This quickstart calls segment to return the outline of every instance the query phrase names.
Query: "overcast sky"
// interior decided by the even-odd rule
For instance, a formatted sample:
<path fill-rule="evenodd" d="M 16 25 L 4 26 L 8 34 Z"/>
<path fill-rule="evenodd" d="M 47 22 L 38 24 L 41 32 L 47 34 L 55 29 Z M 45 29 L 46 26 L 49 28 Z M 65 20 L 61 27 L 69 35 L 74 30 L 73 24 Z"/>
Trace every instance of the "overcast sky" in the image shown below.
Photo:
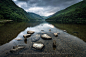
<path fill-rule="evenodd" d="M 66 8 L 69 6 L 79 2 L 83 0 L 12 0 L 16 3 L 15 4 L 22 8 L 27 12 L 32 12 L 38 14 L 42 16 L 48 16 L 53 14 L 56 13 L 56 12 Z"/>

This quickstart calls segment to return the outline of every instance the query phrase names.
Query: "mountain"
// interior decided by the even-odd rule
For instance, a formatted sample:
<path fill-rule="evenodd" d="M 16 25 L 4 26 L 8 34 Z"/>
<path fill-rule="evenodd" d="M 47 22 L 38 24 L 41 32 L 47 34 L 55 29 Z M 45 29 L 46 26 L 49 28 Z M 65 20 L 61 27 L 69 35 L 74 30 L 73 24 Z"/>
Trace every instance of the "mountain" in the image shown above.
<path fill-rule="evenodd" d="M 47 19 L 51 17 L 52 15 L 48 16 L 43 16 L 42 15 L 43 19 Z"/>
<path fill-rule="evenodd" d="M 42 20 L 44 18 L 39 15 L 31 12 L 30 12 L 28 12 L 28 18 L 32 20 Z"/>
<path fill-rule="evenodd" d="M 46 21 L 50 21 L 48 20 L 53 21 L 53 20 L 56 21 L 58 23 L 71 23 L 82 24 L 86 24 L 86 0 L 85 0 L 83 1 L 82 1 L 73 5 L 68 7 L 65 9 L 55 13 L 55 14 L 50 17 L 51 18 L 46 19 Z"/>
<path fill-rule="evenodd" d="M 42 17 L 43 19 L 47 19 L 49 17 L 43 16 Z"/>
<path fill-rule="evenodd" d="M 16 21 L 22 21 L 29 20 L 26 15 L 27 13 L 21 8 L 17 6 L 16 5 L 12 0 L 0 0 L 0 19 L 4 19 Z"/>
<path fill-rule="evenodd" d="M 17 21 L 29 21 L 33 19 L 33 20 L 37 20 L 40 19 L 41 21 L 42 17 L 34 13 L 28 13 L 25 11 L 23 11 L 25 10 L 19 7 L 11 0 L 0 0 L 0 19 L 10 20 Z"/>

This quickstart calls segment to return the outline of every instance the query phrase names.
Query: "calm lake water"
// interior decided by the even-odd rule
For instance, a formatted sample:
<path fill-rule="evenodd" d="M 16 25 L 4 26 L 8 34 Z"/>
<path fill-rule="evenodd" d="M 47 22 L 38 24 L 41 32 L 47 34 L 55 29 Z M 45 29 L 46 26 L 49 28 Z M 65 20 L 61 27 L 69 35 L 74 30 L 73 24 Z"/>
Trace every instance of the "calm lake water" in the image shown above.
<path fill-rule="evenodd" d="M 85 57 L 86 55 L 86 40 L 85 36 L 86 38 L 85 32 L 86 34 L 86 25 L 79 25 L 69 24 L 65 24 L 49 23 L 44 21 L 40 22 L 38 22 L 32 21 L 34 22 L 29 22 L 25 23 L 27 22 L 13 23 L 9 23 L 5 25 L 1 26 L 0 27 L 0 39 L 1 37 L 0 43 L 1 41 L 0 45 L 1 43 L 0 50 L 0 56 L 11 57 L 15 57 L 16 54 L 16 57 L 25 57 L 29 56 L 30 57 L 35 57 L 33 56 L 38 57 L 42 56 L 45 57 L 49 57 L 51 56 L 58 57 L 56 56 L 61 57 Z M 35 50 L 32 48 L 32 44 L 36 42 L 40 42 L 44 44 L 45 46 L 43 50 L 39 51 L 40 50 Z M 10 53 L 10 49 L 12 49 L 14 45 L 15 46 L 17 45 L 25 45 L 25 48 L 21 50 L 14 53 Z M 35 32 L 31 37 L 27 38 L 27 40 L 24 39 L 23 35 L 27 34 L 27 32 L 28 30 L 35 31 Z M 41 38 L 42 33 L 43 34 L 47 34 L 52 37 L 52 40 L 45 40 Z M 56 37 L 52 34 L 55 33 L 57 32 L 61 33 L 57 36 L 59 37 Z M 56 47 L 57 48 L 53 47 L 53 43 L 54 39 L 56 42 Z M 67 32 L 65 32 L 62 30 L 67 30 Z M 21 39 L 21 41 L 19 41 L 16 39 Z M 48 30 L 51 29 L 51 31 Z"/>

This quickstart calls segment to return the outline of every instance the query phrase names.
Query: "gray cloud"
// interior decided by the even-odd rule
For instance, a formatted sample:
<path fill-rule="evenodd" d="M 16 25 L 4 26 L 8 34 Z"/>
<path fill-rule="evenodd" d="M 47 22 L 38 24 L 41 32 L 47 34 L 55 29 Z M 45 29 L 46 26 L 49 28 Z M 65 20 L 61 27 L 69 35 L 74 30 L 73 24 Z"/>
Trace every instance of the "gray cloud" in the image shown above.
<path fill-rule="evenodd" d="M 18 6 L 22 8 L 28 12 L 33 12 L 40 15 L 43 15 L 47 16 L 51 14 L 51 13 L 55 14 L 54 13 L 60 10 L 64 9 L 69 6 L 74 4 L 80 1 L 83 1 L 81 0 L 16 0 L 18 1 L 14 1 Z M 42 11 L 43 11 L 43 12 L 42 13 Z M 43 13 L 44 13 L 45 14 L 43 14 Z"/>

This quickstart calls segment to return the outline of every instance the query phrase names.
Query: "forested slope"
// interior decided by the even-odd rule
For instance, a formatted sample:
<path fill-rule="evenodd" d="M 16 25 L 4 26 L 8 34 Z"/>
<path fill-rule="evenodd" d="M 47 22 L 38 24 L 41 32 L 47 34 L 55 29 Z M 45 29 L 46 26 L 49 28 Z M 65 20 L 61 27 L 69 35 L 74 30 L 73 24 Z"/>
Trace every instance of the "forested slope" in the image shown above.
<path fill-rule="evenodd" d="M 52 21 L 56 21 L 58 23 L 72 23 L 81 24 L 85 24 L 86 22 L 86 0 L 84 1 L 82 1 L 71 6 L 67 8 L 56 13 L 51 17 L 46 20 L 49 21 L 49 20 Z"/>

